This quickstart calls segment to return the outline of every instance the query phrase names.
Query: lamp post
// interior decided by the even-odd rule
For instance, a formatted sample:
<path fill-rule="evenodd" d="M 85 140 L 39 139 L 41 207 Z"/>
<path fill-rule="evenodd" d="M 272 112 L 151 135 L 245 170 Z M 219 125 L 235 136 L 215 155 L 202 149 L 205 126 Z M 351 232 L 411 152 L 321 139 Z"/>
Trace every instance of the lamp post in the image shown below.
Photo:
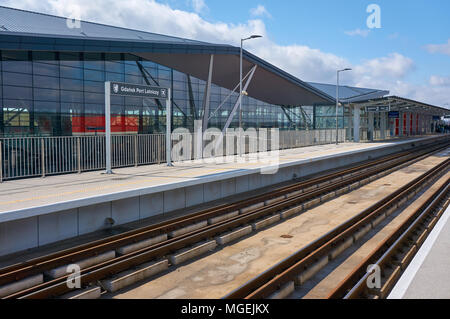
<path fill-rule="evenodd" d="M 338 115 L 339 97 L 339 73 L 341 72 L 353 70 L 350 68 L 344 68 L 346 69 L 338 70 L 337 71 L 337 76 L 336 95 L 336 145 L 338 145 Z"/>
<path fill-rule="evenodd" d="M 238 153 L 240 157 L 242 154 L 241 147 L 240 142 L 241 144 L 241 139 L 242 119 L 242 99 L 243 91 L 242 87 L 243 67 L 243 42 L 247 40 L 263 37 L 260 35 L 251 35 L 250 37 L 241 39 L 240 54 L 240 83 L 239 88 L 240 86 L 239 93 L 239 142 Z"/>

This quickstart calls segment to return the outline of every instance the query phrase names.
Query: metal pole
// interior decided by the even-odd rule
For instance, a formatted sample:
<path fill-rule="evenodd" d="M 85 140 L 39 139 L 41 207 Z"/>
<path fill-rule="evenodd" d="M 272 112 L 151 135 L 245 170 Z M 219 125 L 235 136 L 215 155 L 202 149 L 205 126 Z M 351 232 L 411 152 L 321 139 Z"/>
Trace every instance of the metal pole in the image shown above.
<path fill-rule="evenodd" d="M 43 138 L 41 140 L 41 163 L 42 173 L 42 177 L 45 177 L 45 146 L 44 144 L 45 142 Z"/>
<path fill-rule="evenodd" d="M 78 174 L 82 173 L 81 172 L 81 150 L 80 137 L 77 137 L 77 158 Z"/>
<path fill-rule="evenodd" d="M 111 121 L 110 98 L 110 86 L 111 86 L 109 81 L 105 82 L 105 135 L 106 141 L 105 139 L 106 159 L 106 174 L 112 174 L 111 155 Z"/>
<path fill-rule="evenodd" d="M 241 143 L 242 117 L 242 76 L 243 70 L 242 72 L 243 66 L 242 68 L 243 60 L 243 39 L 241 39 L 240 54 L 240 77 L 239 88 L 240 86 L 239 93 L 239 134 L 238 149 L 238 153 L 240 157 L 242 154 L 241 147 L 242 147 Z"/>
<path fill-rule="evenodd" d="M 338 114 L 339 96 L 339 71 L 337 71 L 337 78 L 336 95 L 336 145 L 338 145 Z"/>
<path fill-rule="evenodd" d="M 171 159 L 171 117 L 172 113 L 171 106 L 171 90 L 169 87 L 168 92 L 168 97 L 166 101 L 166 152 L 167 166 L 173 166 Z"/>

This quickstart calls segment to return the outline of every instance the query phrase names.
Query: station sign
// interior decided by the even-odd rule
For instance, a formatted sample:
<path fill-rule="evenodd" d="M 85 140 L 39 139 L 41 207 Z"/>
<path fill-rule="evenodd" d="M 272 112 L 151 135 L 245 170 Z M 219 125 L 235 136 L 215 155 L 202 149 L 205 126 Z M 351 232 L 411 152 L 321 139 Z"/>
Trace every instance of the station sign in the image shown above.
<path fill-rule="evenodd" d="M 390 111 L 390 107 L 388 106 L 367 106 L 366 108 L 366 112 L 388 112 Z"/>
<path fill-rule="evenodd" d="M 110 82 L 110 94 L 113 95 L 124 96 L 143 97 L 161 99 L 168 99 L 168 88 L 156 87 L 140 85 L 126 83 L 116 82 Z"/>
<path fill-rule="evenodd" d="M 389 111 L 388 117 L 391 118 L 399 118 L 400 116 L 399 117 L 399 112 L 397 111 L 391 111 L 390 113 Z"/>
<path fill-rule="evenodd" d="M 437 121 L 441 120 L 441 117 L 439 116 L 433 116 L 433 120 L 432 118 L 433 121 Z"/>

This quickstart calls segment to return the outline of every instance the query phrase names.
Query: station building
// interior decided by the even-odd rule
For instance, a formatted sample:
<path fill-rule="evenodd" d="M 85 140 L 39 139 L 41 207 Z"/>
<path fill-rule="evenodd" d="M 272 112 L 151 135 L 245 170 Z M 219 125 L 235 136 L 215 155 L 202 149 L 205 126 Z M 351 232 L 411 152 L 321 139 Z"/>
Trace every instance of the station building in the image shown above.
<path fill-rule="evenodd" d="M 77 25 L 71 19 L 4 7 L 0 7 L 0 87 L 0 139 L 84 136 L 101 136 L 105 130 L 104 81 L 113 81 L 171 88 L 172 128 L 184 127 L 193 132 L 195 120 L 203 122 L 203 128 L 216 127 L 222 130 L 239 126 L 238 101 L 240 48 L 228 45 L 215 44 L 82 21 Z M 288 131 L 336 129 L 336 85 L 305 82 L 245 50 L 243 54 L 243 86 L 248 95 L 243 97 L 242 110 L 243 128 L 277 128 Z M 447 114 L 447 110 L 439 107 L 388 95 L 389 90 L 341 86 L 339 97 L 342 106 L 339 110 L 338 126 L 345 131 L 344 140 L 369 140 L 432 133 L 434 122 L 441 116 Z M 166 108 L 157 99 L 113 96 L 111 100 L 112 132 L 117 135 L 142 135 L 163 134 L 166 130 Z M 12 155 L 7 155 L 12 141 L 3 142 L 4 161 L 12 161 Z M 18 168 L 19 163 L 3 163 Z M 18 154 L 14 158 L 30 156 Z M 73 170 L 69 162 L 67 171 Z M 23 153 L 21 148 L 15 152 Z"/>

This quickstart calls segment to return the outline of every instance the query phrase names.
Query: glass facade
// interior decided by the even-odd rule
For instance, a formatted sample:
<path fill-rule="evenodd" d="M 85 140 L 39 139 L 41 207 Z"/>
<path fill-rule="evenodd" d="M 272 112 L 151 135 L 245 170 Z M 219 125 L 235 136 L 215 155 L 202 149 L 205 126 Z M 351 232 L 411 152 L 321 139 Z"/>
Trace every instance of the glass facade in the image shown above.
<path fill-rule="evenodd" d="M 60 136 L 101 134 L 104 130 L 104 81 L 115 81 L 172 88 L 173 129 L 183 126 L 193 131 L 194 121 L 202 119 L 205 81 L 130 54 L 21 51 L 1 51 L 0 78 L 0 137 L 21 136 Z M 115 96 L 111 98 L 112 122 L 112 133 L 133 134 L 164 133 L 166 120 L 165 105 L 154 99 Z M 243 119 L 244 127 L 276 127 L 282 129 L 297 129 L 314 128 L 313 107 L 284 107 L 265 103 L 249 97 L 243 97 Z M 232 92 L 212 84 L 210 98 L 210 114 L 209 127 L 223 127 L 238 97 L 238 93 L 232 93 L 230 98 L 226 99 Z M 239 117 L 236 112 L 230 127 L 238 127 Z M 316 124 L 318 128 L 329 124 L 327 120 L 319 119 Z M 318 117 L 328 117 L 327 112 L 322 115 L 322 108 L 319 109 Z"/>

